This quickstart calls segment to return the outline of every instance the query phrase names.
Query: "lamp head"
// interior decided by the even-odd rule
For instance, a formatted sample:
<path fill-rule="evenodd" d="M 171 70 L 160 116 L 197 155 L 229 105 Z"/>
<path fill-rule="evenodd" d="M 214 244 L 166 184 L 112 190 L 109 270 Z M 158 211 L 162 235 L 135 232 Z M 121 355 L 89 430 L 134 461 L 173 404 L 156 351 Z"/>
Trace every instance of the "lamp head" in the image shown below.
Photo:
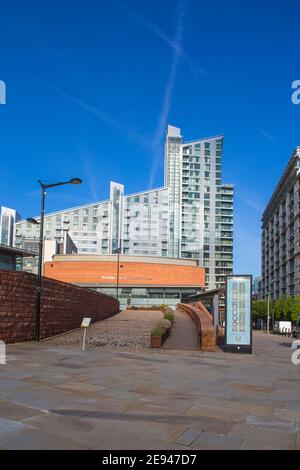
<path fill-rule="evenodd" d="M 72 178 L 70 181 L 71 184 L 81 184 L 82 182 L 83 181 L 79 178 Z"/>

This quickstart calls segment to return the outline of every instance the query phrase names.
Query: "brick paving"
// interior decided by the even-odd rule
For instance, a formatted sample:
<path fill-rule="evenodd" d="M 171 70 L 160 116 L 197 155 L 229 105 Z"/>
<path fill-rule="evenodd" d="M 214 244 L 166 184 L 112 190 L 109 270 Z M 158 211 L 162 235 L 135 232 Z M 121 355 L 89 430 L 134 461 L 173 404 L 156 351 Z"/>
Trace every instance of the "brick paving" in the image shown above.
<path fill-rule="evenodd" d="M 112 317 L 92 325 L 88 328 L 87 333 L 86 346 L 90 349 L 96 347 L 100 347 L 107 350 L 140 351 L 149 349 L 150 345 L 150 334 L 160 320 L 163 319 L 163 313 L 160 311 L 155 311 L 125 310 Z M 54 339 L 48 340 L 49 344 L 62 345 L 78 345 L 82 344 L 83 330 L 78 330 L 60 336 Z"/>
<path fill-rule="evenodd" d="M 53 342 L 33 343 L 22 343 L 8 346 L 8 364 L 0 366 L 0 449 L 184 449 L 300 449 L 300 367 L 291 363 L 291 339 L 260 333 L 254 333 L 254 354 L 250 356 L 225 353 L 219 350 L 215 353 L 204 353 L 192 350 L 188 356 L 186 351 L 148 350 L 129 352 L 95 347 L 81 352 L 79 344 L 60 345 Z"/>

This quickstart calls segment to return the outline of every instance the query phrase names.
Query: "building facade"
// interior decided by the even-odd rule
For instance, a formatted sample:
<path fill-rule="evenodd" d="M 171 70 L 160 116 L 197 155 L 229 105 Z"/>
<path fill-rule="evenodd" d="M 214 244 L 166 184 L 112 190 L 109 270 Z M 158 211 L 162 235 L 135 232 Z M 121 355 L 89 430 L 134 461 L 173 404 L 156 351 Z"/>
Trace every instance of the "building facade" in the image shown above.
<path fill-rule="evenodd" d="M 282 296 L 293 296 L 300 293 L 300 186 L 299 182 L 300 170 L 300 147 L 297 147 L 294 152 L 278 184 L 275 189 L 262 217 L 262 267 L 261 294 L 262 298 L 267 299 L 268 294 L 273 298 L 277 299 Z"/>
<path fill-rule="evenodd" d="M 44 271 L 46 276 L 58 280 L 74 284 L 118 297 L 122 309 L 129 303 L 133 306 L 150 306 L 164 304 L 174 306 L 181 301 L 186 302 L 189 297 L 205 287 L 205 269 L 199 266 L 195 260 L 168 258 L 144 256 L 116 255 L 55 255 L 51 262 L 46 262 Z"/>
<path fill-rule="evenodd" d="M 78 250 L 78 254 L 93 254 L 104 255 L 113 254 L 119 248 L 124 255 L 195 259 L 199 265 L 206 267 L 206 285 L 209 289 L 224 285 L 224 276 L 232 274 L 233 264 L 233 186 L 221 183 L 223 139 L 222 135 L 194 141 L 184 141 L 179 128 L 168 126 L 165 148 L 164 187 L 125 196 L 123 184 L 110 182 L 110 199 L 45 215 L 45 239 L 56 239 L 61 242 L 64 231 L 68 231 Z M 39 227 L 21 220 L 17 225 L 15 244 L 20 247 L 27 238 L 33 239 L 39 236 Z"/>
<path fill-rule="evenodd" d="M 19 214 L 13 209 L 2 206 L 0 206 L 0 244 L 9 246 L 13 246 L 14 238 L 14 230 L 15 224 L 20 218 Z"/>
<path fill-rule="evenodd" d="M 60 240 L 52 238 L 45 238 L 43 246 L 43 256 L 42 267 L 47 262 L 52 260 L 53 256 L 57 254 L 77 254 L 77 248 L 67 231 L 64 231 L 62 236 Z M 30 252 L 35 254 L 36 256 L 23 257 L 23 261 L 21 267 L 25 271 L 34 274 L 38 274 L 39 252 L 39 240 L 38 236 L 33 238 L 22 238 L 21 244 L 18 244 L 19 248 Z"/>
<path fill-rule="evenodd" d="M 0 245 L 0 270 L 18 271 L 22 270 L 23 260 L 25 258 L 31 257 L 35 257 L 35 253 L 30 252 L 7 245 Z"/>

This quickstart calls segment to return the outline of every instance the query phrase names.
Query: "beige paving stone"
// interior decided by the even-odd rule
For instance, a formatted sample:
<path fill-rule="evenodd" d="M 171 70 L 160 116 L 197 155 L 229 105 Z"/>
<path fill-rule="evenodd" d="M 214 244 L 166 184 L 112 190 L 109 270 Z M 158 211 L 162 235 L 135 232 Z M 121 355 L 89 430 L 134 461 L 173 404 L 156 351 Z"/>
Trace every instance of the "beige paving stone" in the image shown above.
<path fill-rule="evenodd" d="M 0 400 L 0 418 L 4 418 L 16 421 L 19 421 L 42 414 L 44 413 L 39 410 L 31 407 L 21 405 L 12 401 L 6 400 Z"/>
<path fill-rule="evenodd" d="M 202 405 L 196 405 L 185 412 L 188 414 L 207 417 L 231 422 L 243 422 L 245 418 L 244 418 L 243 414 L 219 407 L 214 407 Z"/>
<path fill-rule="evenodd" d="M 291 433 L 264 428 L 242 423 L 237 423 L 232 429 L 229 434 L 229 436 L 242 438 L 244 440 L 252 440 L 260 442 L 264 444 L 270 445 L 279 449 L 295 449 L 296 443 L 296 433 Z"/>
<path fill-rule="evenodd" d="M 240 447 L 239 446 L 239 450 L 278 450 L 278 448 L 272 446 L 264 443 L 252 440 L 244 440 Z"/>
<path fill-rule="evenodd" d="M 281 409 L 275 408 L 273 413 L 273 417 L 281 419 L 285 419 L 293 422 L 300 421 L 300 411 L 289 409 Z"/>
<path fill-rule="evenodd" d="M 232 398 L 232 402 L 236 403 L 257 404 L 264 406 L 275 408 L 284 408 L 286 404 L 286 400 L 274 400 L 270 398 L 265 399 L 261 395 L 260 397 L 254 396 L 256 397 L 249 396 L 248 394 L 245 396 L 236 396 Z"/>
<path fill-rule="evenodd" d="M 62 389 L 67 391 L 71 391 L 74 393 L 89 395 L 94 396 L 103 396 L 103 392 L 107 391 L 107 388 L 103 386 L 95 385 L 81 381 L 83 382 L 70 382 L 62 384 L 56 385 L 55 386 L 56 389 Z"/>
<path fill-rule="evenodd" d="M 1 440 L 1 445 L 8 450 L 85 450 L 89 449 L 88 444 L 84 444 L 81 442 L 71 439 L 67 436 L 62 437 L 61 435 L 49 434 L 31 429 L 19 431 Z"/>
<path fill-rule="evenodd" d="M 227 409 L 232 409 L 235 405 L 235 404 L 231 399 L 217 398 L 209 396 L 205 396 L 197 399 L 195 405 L 204 406 L 216 407 L 220 408 L 221 407 Z"/>
<path fill-rule="evenodd" d="M 260 386 L 255 384 L 239 383 L 232 383 L 228 385 L 231 388 L 246 391 L 244 392 L 251 391 L 265 393 L 269 393 L 274 391 L 274 387 L 270 387 Z"/>
<path fill-rule="evenodd" d="M 272 429 L 280 431 L 293 432 L 297 432 L 297 427 L 295 423 L 294 422 L 290 422 L 286 420 L 280 420 L 273 417 L 268 417 L 252 415 L 248 415 L 246 419 L 247 424 L 250 424 L 254 426 L 263 427 Z"/>
<path fill-rule="evenodd" d="M 228 434 L 233 427 L 235 423 L 233 422 L 202 416 L 187 415 L 187 417 L 194 419 L 193 420 L 185 423 L 192 425 L 193 428 L 201 430 L 201 431 L 214 432 L 218 434 Z"/>
<path fill-rule="evenodd" d="M 231 450 L 236 450 L 240 447 L 242 443 L 242 439 L 240 438 L 213 433 L 207 432 L 203 432 L 192 444 L 192 449 L 211 450 L 224 450 L 222 449 Z"/>
<path fill-rule="evenodd" d="M 200 429 L 189 428 L 186 430 L 178 436 L 176 438 L 174 442 L 178 444 L 181 444 L 185 446 L 189 446 L 201 435 L 202 431 L 198 430 Z"/>
<path fill-rule="evenodd" d="M 191 449 L 191 444 L 187 445 L 192 436 L 187 432 L 198 434 L 193 443 L 204 434 L 200 448 L 236 448 L 241 440 L 240 448 L 294 448 L 299 447 L 300 421 L 298 416 L 300 399 L 299 370 L 290 361 L 289 348 L 282 344 L 282 338 L 254 333 L 254 352 L 252 356 L 229 354 L 221 352 L 202 354 L 198 352 L 143 350 L 136 352 L 129 352 L 123 349 L 107 350 L 96 346 L 84 352 L 76 345 L 58 345 L 50 343 L 26 343 L 8 346 L 8 355 L 13 358 L 0 372 L 0 411 L 6 412 L 3 432 L 0 438 L 0 448 L 16 448 L 20 447 L 37 448 L 72 448 L 75 444 L 81 448 L 112 449 Z M 269 416 L 269 408 L 275 411 Z M 176 442 L 182 435 L 182 441 Z"/>
<path fill-rule="evenodd" d="M 246 415 L 250 414 L 260 416 L 271 416 L 273 412 L 274 408 L 271 407 L 258 404 L 244 403 L 236 403 L 232 405 L 232 410 Z"/>

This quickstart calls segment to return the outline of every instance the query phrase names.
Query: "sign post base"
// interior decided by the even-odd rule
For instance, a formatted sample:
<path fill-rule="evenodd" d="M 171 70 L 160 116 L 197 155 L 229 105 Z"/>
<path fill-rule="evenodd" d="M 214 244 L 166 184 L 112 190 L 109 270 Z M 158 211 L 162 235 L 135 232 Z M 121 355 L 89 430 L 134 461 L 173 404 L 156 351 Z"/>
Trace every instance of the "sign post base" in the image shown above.
<path fill-rule="evenodd" d="M 224 352 L 242 354 L 252 354 L 252 346 L 244 346 L 246 345 L 237 346 L 227 345 L 223 345 L 222 349 L 223 349 Z"/>

